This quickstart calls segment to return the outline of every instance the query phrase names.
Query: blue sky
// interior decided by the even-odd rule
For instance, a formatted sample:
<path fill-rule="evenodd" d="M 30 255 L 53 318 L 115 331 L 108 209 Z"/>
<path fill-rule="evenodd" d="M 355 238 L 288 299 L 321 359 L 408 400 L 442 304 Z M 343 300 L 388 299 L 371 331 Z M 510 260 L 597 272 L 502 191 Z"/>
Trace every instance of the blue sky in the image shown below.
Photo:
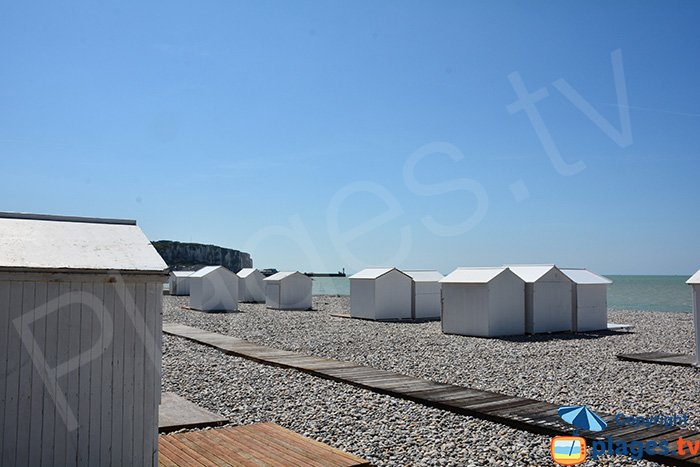
<path fill-rule="evenodd" d="M 5 2 L 0 9 L 0 152 L 3 161 L 2 210 L 136 219 L 150 238 L 210 243 L 251 251 L 256 266 L 306 270 L 333 270 L 383 264 L 449 270 L 457 266 L 534 262 L 587 267 L 603 273 L 690 274 L 700 266 L 698 199 L 700 100 L 699 34 L 700 5 L 695 2 L 348 2 L 123 1 L 110 2 Z M 541 99 L 534 104 L 541 122 L 533 124 L 526 111 L 510 112 L 508 106 L 519 100 L 511 80 L 515 76 Z M 552 151 L 539 136 L 548 132 L 569 174 L 551 162 Z M 621 118 L 629 118 L 629 131 L 624 134 Z"/>

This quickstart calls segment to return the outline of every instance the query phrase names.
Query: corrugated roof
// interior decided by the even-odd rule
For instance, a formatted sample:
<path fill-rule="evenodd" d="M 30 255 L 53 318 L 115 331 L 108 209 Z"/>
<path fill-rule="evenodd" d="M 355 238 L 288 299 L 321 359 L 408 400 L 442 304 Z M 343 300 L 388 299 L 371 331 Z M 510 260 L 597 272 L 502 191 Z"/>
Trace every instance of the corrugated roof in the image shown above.
<path fill-rule="evenodd" d="M 263 280 L 267 281 L 278 281 L 295 274 L 301 274 L 300 272 L 296 271 L 285 271 L 283 272 L 279 272 L 268 277 Z"/>
<path fill-rule="evenodd" d="M 526 282 L 530 283 L 535 282 L 554 268 L 557 267 L 554 265 L 504 265 L 513 271 L 517 275 Z"/>
<path fill-rule="evenodd" d="M 12 213 L 0 213 L 0 268 L 43 270 L 115 271 L 128 272 L 164 272 L 169 268 L 134 221 L 124 220 L 79 218 Z"/>
<path fill-rule="evenodd" d="M 349 279 L 375 279 L 387 273 L 396 268 L 366 268 L 349 277 Z"/>
<path fill-rule="evenodd" d="M 690 277 L 686 283 L 689 284 L 693 285 L 696 284 L 700 284 L 700 270 Z"/>
<path fill-rule="evenodd" d="M 244 278 L 245 278 L 254 273 L 254 272 L 258 270 L 255 268 L 242 268 L 237 274 L 239 277 Z"/>
<path fill-rule="evenodd" d="M 507 269 L 506 267 L 490 267 L 472 268 L 460 267 L 449 274 L 439 281 L 442 283 L 488 283 Z"/>
<path fill-rule="evenodd" d="M 584 268 L 565 268 L 560 270 L 575 283 L 581 285 L 612 284 L 611 280 L 603 276 L 594 273 Z"/>
<path fill-rule="evenodd" d="M 193 273 L 190 277 L 193 278 L 200 278 L 205 276 L 221 268 L 222 269 L 227 269 L 222 266 L 207 266 L 200 269 Z"/>
<path fill-rule="evenodd" d="M 414 280 L 414 282 L 436 282 L 442 279 L 444 276 L 443 274 L 435 270 L 400 270 L 403 272 Z"/>

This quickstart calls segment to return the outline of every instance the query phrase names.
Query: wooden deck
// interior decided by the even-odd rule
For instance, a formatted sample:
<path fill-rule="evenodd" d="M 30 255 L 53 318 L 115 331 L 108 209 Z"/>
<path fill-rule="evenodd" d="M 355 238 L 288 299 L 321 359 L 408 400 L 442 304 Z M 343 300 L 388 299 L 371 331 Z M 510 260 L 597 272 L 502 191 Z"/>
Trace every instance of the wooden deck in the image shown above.
<path fill-rule="evenodd" d="M 338 467 L 369 466 L 367 461 L 317 441 L 307 438 L 273 423 L 261 423 L 251 425 L 165 435 L 159 436 L 159 466 L 253 466 L 257 467 L 318 466 Z"/>
<path fill-rule="evenodd" d="M 617 355 L 618 359 L 625 361 L 648 363 L 667 365 L 693 367 L 697 358 L 693 355 L 662 352 L 649 352 L 647 353 L 641 353 L 623 354 Z"/>
<path fill-rule="evenodd" d="M 495 422 L 518 429 L 549 436 L 570 435 L 573 431 L 572 427 L 561 420 L 557 414 L 558 406 L 550 403 L 426 380 L 364 366 L 349 362 L 303 355 L 298 353 L 275 349 L 247 342 L 239 338 L 213 333 L 182 325 L 163 323 L 163 332 L 216 348 L 227 354 L 278 367 L 297 370 L 318 377 L 348 384 L 378 393 L 408 400 L 428 406 L 455 413 Z M 700 439 L 700 432 L 675 428 L 653 427 L 649 429 L 634 427 L 619 427 L 614 425 L 613 414 L 598 413 L 610 427 L 602 432 L 578 431 L 578 436 L 582 436 L 589 442 L 611 436 L 628 442 L 634 440 L 656 439 L 662 436 L 670 440 L 670 449 L 675 450 L 677 437 Z M 649 456 L 645 453 L 645 459 L 670 465 L 700 465 L 700 456 L 689 458 L 671 454 Z"/>
<path fill-rule="evenodd" d="M 229 420 L 219 415 L 209 411 L 173 393 L 166 392 L 161 394 L 161 402 L 159 408 L 159 433 L 165 433 L 175 431 L 182 429 L 200 428 L 225 425 Z"/>

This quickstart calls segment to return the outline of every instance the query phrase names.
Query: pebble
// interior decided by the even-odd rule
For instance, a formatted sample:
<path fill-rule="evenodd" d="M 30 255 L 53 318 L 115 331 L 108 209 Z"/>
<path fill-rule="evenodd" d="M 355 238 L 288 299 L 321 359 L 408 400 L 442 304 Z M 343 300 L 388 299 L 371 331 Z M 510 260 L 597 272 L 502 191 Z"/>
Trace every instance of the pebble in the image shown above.
<path fill-rule="evenodd" d="M 609 321 L 636 325 L 634 332 L 602 335 L 553 335 L 492 339 L 443 335 L 439 323 L 380 323 L 332 317 L 330 313 L 348 313 L 349 297 L 314 297 L 314 311 L 301 312 L 268 310 L 261 304 L 241 304 L 239 313 L 209 314 L 185 310 L 188 298 L 164 296 L 164 321 L 185 324 L 280 349 L 345 360 L 428 379 L 565 405 L 582 404 L 599 411 L 640 415 L 681 412 L 689 413 L 692 427 L 698 428 L 700 378 L 696 369 L 617 361 L 616 354 L 659 350 L 687 353 L 694 351 L 692 317 L 686 314 L 625 311 L 610 311 Z M 512 429 L 498 424 L 446 412 L 294 371 L 271 367 L 234 357 L 180 338 L 163 335 L 163 391 L 173 391 L 206 408 L 227 416 L 233 425 L 270 421 L 363 458 L 378 466 L 553 465 L 549 451 L 550 438 Z M 621 456 L 606 456 L 582 465 L 658 465 Z"/>

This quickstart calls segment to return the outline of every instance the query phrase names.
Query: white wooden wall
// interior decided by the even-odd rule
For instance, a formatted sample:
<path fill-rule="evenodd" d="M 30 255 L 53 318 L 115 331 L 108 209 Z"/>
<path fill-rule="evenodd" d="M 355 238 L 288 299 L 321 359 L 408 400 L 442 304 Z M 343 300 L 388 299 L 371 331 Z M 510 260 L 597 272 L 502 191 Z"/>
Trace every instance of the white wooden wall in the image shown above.
<path fill-rule="evenodd" d="M 0 279 L 0 466 L 43 465 L 89 466 L 106 465 L 157 465 L 157 432 L 160 385 L 162 276 L 125 277 L 109 283 L 106 276 L 1 274 Z M 94 295 L 96 301 L 104 306 L 106 317 L 100 320 L 89 302 L 71 301 L 70 292 L 85 292 Z M 75 429 L 67 425 L 56 402 L 62 393 L 77 422 Z M 23 341 L 17 328 L 30 330 Z M 75 362 L 74 367 L 66 367 L 66 362 Z"/>
<path fill-rule="evenodd" d="M 696 364 L 700 366 L 700 284 L 693 284 L 692 287 L 693 300 L 694 316 L 695 332 L 696 350 Z"/>
<path fill-rule="evenodd" d="M 265 302 L 265 291 L 264 276 L 259 271 L 255 271 L 246 277 L 239 280 L 239 301 L 251 303 L 261 303 Z"/>
<path fill-rule="evenodd" d="M 280 283 L 280 308 L 290 310 L 307 310 L 312 308 L 312 278 L 301 274 L 294 274 L 282 279 Z"/>

